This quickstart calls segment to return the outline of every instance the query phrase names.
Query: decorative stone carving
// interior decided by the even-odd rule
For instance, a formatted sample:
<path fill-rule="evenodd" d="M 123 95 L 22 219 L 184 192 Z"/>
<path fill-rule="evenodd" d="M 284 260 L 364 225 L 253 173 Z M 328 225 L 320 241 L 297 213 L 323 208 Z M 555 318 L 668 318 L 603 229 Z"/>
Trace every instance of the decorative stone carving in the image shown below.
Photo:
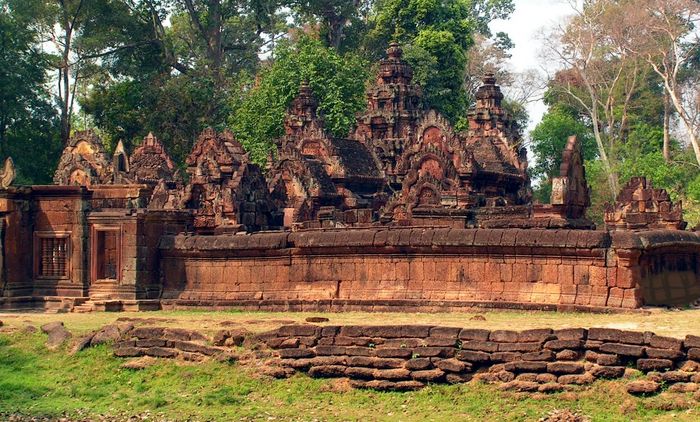
<path fill-rule="evenodd" d="M 552 178 L 552 191 L 549 205 L 534 205 L 534 218 L 544 225 L 543 220 L 548 219 L 545 227 L 556 228 L 595 229 L 594 223 L 586 218 L 586 212 L 590 204 L 590 190 L 587 183 L 581 145 L 576 136 L 571 136 L 563 152 L 559 176 Z"/>
<path fill-rule="evenodd" d="M 367 111 L 358 117 L 357 124 L 353 137 L 367 145 L 374 154 L 391 185 L 396 190 L 400 189 L 401 183 L 401 178 L 396 169 L 397 162 L 404 150 L 416 137 L 415 131 L 417 122 L 423 114 L 421 87 L 412 83 L 413 71 L 409 64 L 402 59 L 403 52 L 397 43 L 392 43 L 387 51 L 387 58 L 380 61 L 379 70 L 375 84 L 367 90 Z"/>
<path fill-rule="evenodd" d="M 586 209 L 590 206 L 590 190 L 586 180 L 585 170 L 581 148 L 581 144 L 575 135 L 568 139 L 567 145 L 563 153 L 559 176 L 554 178 L 553 182 L 551 198 L 551 204 L 565 208 L 565 217 L 575 219 L 585 218 Z"/>
<path fill-rule="evenodd" d="M 652 230 L 656 229 L 677 230 L 685 230 L 687 222 L 683 221 L 682 203 L 673 204 L 667 190 L 661 189 L 654 189 L 651 183 L 645 177 L 633 177 L 618 195 L 615 205 L 606 204 L 605 215 L 605 222 L 608 229 L 613 231 L 618 230 Z"/>
<path fill-rule="evenodd" d="M 526 150 L 522 144 L 519 127 L 514 121 L 510 120 L 502 105 L 503 96 L 493 74 L 487 74 L 484 79 L 484 84 L 477 90 L 475 107 L 469 112 L 469 130 L 465 140 L 466 146 L 472 153 L 477 166 L 472 186 L 475 194 L 480 197 L 478 204 L 482 206 L 493 206 L 500 203 L 509 206 L 528 205 L 532 197 L 527 170 Z"/>
<path fill-rule="evenodd" d="M 143 140 L 142 144 L 135 149 L 130 159 L 128 171 L 130 177 L 134 182 L 146 184 L 154 186 L 163 181 L 169 182 L 177 180 L 176 169 L 175 165 L 162 144 L 151 132 Z"/>
<path fill-rule="evenodd" d="M 5 161 L 3 169 L 0 173 L 0 188 L 5 189 L 9 188 L 14 181 L 16 174 L 14 163 L 11 157 L 8 157 Z"/>
<path fill-rule="evenodd" d="M 129 177 L 129 159 L 122 141 L 120 140 L 118 143 L 113 155 L 112 162 L 113 183 L 118 184 L 129 184 L 133 182 Z"/>
<path fill-rule="evenodd" d="M 201 233 L 229 230 L 233 231 L 242 230 L 253 231 L 266 229 L 277 225 L 277 212 L 270 198 L 265 180 L 259 167 L 251 162 L 241 145 L 228 130 L 218 134 L 212 129 L 206 129 L 200 136 L 186 161 L 189 180 L 181 196 L 181 208 L 193 209 L 195 230 Z"/>
<path fill-rule="evenodd" d="M 112 178 L 112 168 L 106 156 L 103 144 L 100 138 L 92 131 L 88 130 L 75 133 L 64 150 L 54 177 L 54 182 L 59 185 L 73 185 L 88 186 L 98 184 L 110 183 Z"/>
<path fill-rule="evenodd" d="M 307 84 L 302 84 L 299 94 L 293 101 L 285 119 L 285 136 L 278 141 L 278 158 L 269 165 L 268 186 L 276 205 L 284 212 L 284 227 L 335 227 L 371 223 L 373 210 L 378 207 L 377 202 L 383 189 L 384 179 L 372 155 L 365 145 L 356 140 L 335 138 L 325 132 L 323 119 L 317 111 L 318 102 Z"/>

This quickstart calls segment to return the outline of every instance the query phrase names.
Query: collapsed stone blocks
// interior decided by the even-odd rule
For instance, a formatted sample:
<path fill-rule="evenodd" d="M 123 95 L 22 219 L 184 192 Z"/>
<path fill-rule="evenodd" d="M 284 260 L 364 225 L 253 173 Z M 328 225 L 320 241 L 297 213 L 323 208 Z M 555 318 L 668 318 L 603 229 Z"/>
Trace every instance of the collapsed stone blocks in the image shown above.
<path fill-rule="evenodd" d="M 322 327 L 310 325 L 290 325 L 266 334 L 263 339 L 281 359 L 278 363 L 281 367 L 305 372 L 316 378 L 349 378 L 355 387 L 399 391 L 420 388 L 430 383 L 459 383 L 473 380 L 502 384 L 501 389 L 525 392 L 558 392 L 572 387 L 589 385 L 597 379 L 619 379 L 625 377 L 627 366 L 634 365 L 648 376 L 649 380 L 632 382 L 627 386 L 630 394 L 649 394 L 657 392 L 663 383 L 675 390 L 695 391 L 699 380 L 700 338 L 688 335 L 685 340 L 657 336 L 653 334 L 603 328 L 554 330 L 546 329 L 522 332 L 425 326 L 364 326 Z M 650 359 L 647 350 L 664 350 L 669 354 L 676 353 L 672 359 Z M 353 347 L 348 339 L 362 339 Z M 563 351 L 567 352 L 566 360 L 557 358 Z"/>

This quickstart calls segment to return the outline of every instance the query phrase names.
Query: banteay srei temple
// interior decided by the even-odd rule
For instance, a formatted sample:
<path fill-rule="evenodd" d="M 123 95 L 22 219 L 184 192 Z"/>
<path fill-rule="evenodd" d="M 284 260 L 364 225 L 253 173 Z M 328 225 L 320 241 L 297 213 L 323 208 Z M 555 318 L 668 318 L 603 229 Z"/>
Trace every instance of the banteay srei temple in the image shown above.
<path fill-rule="evenodd" d="M 1 245 L 0 266 L 0 309 L 137 310 L 200 307 L 223 309 L 341 311 L 345 310 L 450 311 L 478 306 L 506 308 L 608 311 L 653 306 L 685 306 L 700 298 L 700 236 L 686 229 L 680 206 L 642 177 L 631 180 L 605 212 L 605 224 L 597 228 L 585 215 L 590 202 L 580 144 L 572 136 L 562 154 L 561 174 L 554 179 L 550 205 L 533 204 L 525 150 L 519 130 L 502 107 L 503 95 L 493 75 L 486 75 L 468 117 L 469 130 L 457 133 L 447 120 L 427 106 L 398 45 L 392 44 L 379 66 L 376 80 L 367 91 L 367 106 L 346 138 L 333 137 L 326 129 L 313 91 L 304 83 L 289 108 L 284 124 L 285 132 L 265 168 L 253 163 L 233 132 L 207 129 L 199 137 L 180 170 L 156 136 L 149 134 L 137 148 L 128 152 L 120 142 L 110 158 L 98 136 L 89 131 L 75 133 L 62 154 L 52 186 L 12 186 L 10 161 L 0 187 Z"/>

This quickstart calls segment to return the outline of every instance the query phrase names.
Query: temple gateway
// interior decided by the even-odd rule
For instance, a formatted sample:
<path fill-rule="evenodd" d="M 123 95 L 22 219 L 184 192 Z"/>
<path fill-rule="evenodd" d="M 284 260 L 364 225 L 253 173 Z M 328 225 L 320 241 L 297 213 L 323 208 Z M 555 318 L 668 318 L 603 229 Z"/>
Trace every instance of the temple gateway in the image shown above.
<path fill-rule="evenodd" d="M 400 46 L 392 44 L 380 64 L 375 83 L 367 91 L 367 109 L 357 117 L 355 129 L 344 138 L 333 137 L 326 129 L 313 91 L 303 83 L 284 120 L 285 132 L 265 170 L 253 163 L 232 132 L 203 131 L 186 160 L 186 175 L 181 175 L 158 138 L 150 133 L 130 155 L 120 142 L 110 158 L 98 136 L 89 131 L 76 133 L 65 148 L 52 185 L 14 187 L 4 174 L 0 194 L 0 309 L 33 308 L 60 311 L 169 309 L 199 306 L 264 310 L 363 310 L 448 311 L 476 306 L 594 310 L 633 309 L 648 305 L 680 306 L 700 299 L 700 236 L 686 229 L 681 207 L 643 178 L 633 178 L 605 213 L 605 226 L 597 228 L 585 215 L 590 202 L 580 143 L 572 137 L 563 152 L 559 177 L 554 178 L 551 205 L 534 204 L 520 131 L 502 107 L 503 95 L 493 75 L 486 75 L 468 117 L 468 131 L 458 133 L 440 113 L 426 107 L 410 66 L 403 60 Z"/>

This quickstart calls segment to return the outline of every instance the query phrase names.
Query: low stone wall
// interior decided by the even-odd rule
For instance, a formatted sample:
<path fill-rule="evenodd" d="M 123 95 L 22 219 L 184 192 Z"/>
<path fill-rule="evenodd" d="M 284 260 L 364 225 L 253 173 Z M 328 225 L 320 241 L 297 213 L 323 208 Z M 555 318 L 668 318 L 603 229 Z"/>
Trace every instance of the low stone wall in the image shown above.
<path fill-rule="evenodd" d="M 558 392 L 572 385 L 587 385 L 598 379 L 621 378 L 634 367 L 647 375 L 647 379 L 630 383 L 628 389 L 632 393 L 654 393 L 664 385 L 679 391 L 696 391 L 700 382 L 700 336 L 687 336 L 684 340 L 661 336 L 648 332 L 634 332 L 603 328 L 539 329 L 520 332 L 433 326 L 406 325 L 400 326 L 336 326 L 292 325 L 282 327 L 264 336 L 264 342 L 277 353 L 279 368 L 307 372 L 311 377 L 328 378 L 349 378 L 355 387 L 385 390 L 409 390 L 421 388 L 428 383 L 462 383 L 474 379 L 492 383 L 503 383 L 502 389 L 533 392 Z"/>
<path fill-rule="evenodd" d="M 690 303 L 700 297 L 700 237 L 693 232 L 667 231 L 637 233 L 572 230 L 373 228 L 373 229 L 263 233 L 252 235 L 194 236 L 190 235 L 165 236 L 160 243 L 162 291 L 161 303 L 164 309 L 198 306 L 263 310 L 348 311 L 450 311 L 476 306 L 534 309 L 587 310 L 634 309 L 648 303 L 656 305 Z"/>
<path fill-rule="evenodd" d="M 229 349 L 210 344 L 212 339 L 198 332 L 189 330 L 158 327 L 138 327 L 125 333 L 114 345 L 114 356 L 119 357 L 140 357 L 145 356 L 157 358 L 168 358 L 173 359 L 177 358 L 188 361 L 202 361 L 209 358 L 215 358 L 219 360 L 227 360 L 232 356 Z"/>

